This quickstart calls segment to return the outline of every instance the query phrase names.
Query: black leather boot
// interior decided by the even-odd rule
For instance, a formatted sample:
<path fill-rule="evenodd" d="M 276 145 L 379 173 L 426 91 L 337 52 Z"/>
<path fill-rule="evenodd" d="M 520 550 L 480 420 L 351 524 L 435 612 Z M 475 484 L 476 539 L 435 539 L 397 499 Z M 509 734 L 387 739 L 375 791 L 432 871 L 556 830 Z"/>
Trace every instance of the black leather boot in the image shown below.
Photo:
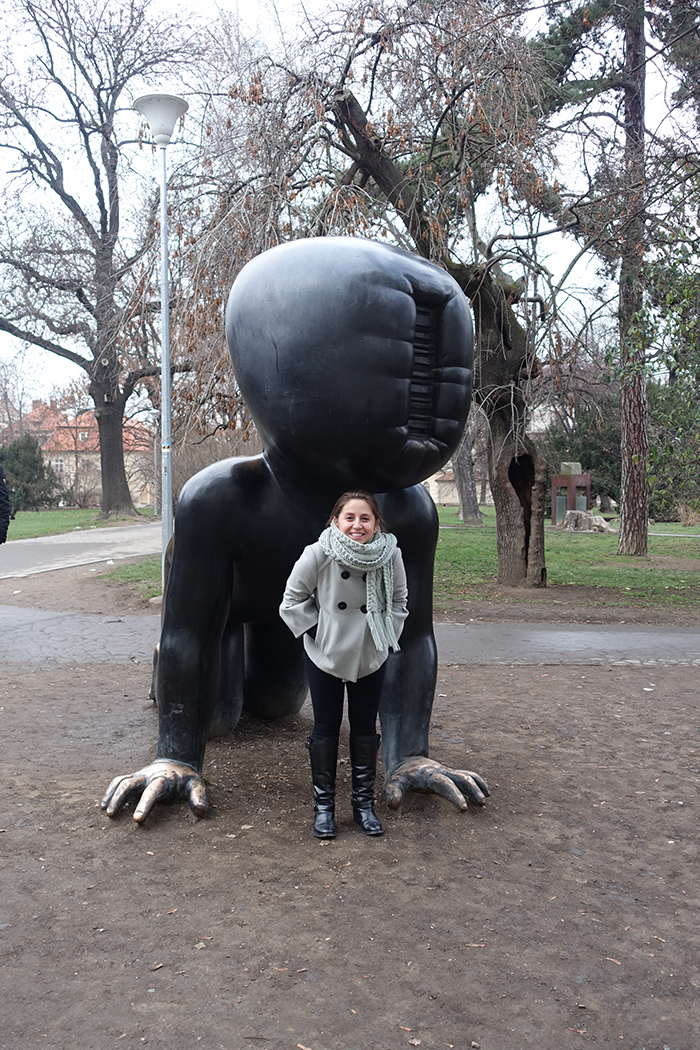
<path fill-rule="evenodd" d="M 324 839 L 334 838 L 336 834 L 334 820 L 336 775 L 338 744 L 338 738 L 322 737 L 320 738 L 309 738 L 306 745 L 309 750 L 314 794 L 314 823 L 313 832 L 316 837 Z"/>
<path fill-rule="evenodd" d="M 366 735 L 350 735 L 350 750 L 352 769 L 352 804 L 354 820 L 366 835 L 383 835 L 383 829 L 374 811 L 374 790 L 378 747 L 380 738 L 377 733 Z"/>

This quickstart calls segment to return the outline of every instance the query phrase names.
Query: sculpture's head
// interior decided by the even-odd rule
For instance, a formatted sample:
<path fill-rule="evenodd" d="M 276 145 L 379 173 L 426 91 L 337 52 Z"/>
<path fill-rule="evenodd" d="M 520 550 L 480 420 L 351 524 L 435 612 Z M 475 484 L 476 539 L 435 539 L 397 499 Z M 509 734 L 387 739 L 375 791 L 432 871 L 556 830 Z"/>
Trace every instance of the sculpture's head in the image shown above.
<path fill-rule="evenodd" d="M 458 284 L 441 268 L 407 252 L 367 240 L 348 238 L 321 238 L 295 241 L 269 250 L 246 265 L 234 283 L 227 306 L 227 340 L 237 380 L 272 461 L 286 464 L 295 476 L 330 484 L 336 489 L 358 487 L 377 492 L 418 483 L 437 471 L 456 450 L 467 418 L 471 393 L 473 330 L 469 306 Z"/>

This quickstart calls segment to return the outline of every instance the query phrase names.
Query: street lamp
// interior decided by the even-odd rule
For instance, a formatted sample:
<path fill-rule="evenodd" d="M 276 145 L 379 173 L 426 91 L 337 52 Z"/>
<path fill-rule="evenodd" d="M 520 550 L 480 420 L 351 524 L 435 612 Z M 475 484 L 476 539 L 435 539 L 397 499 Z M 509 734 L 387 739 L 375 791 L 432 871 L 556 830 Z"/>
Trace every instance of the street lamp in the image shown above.
<path fill-rule="evenodd" d="M 173 533 L 171 385 L 169 322 L 168 242 L 167 223 L 167 189 L 166 148 L 173 134 L 176 123 L 188 110 L 188 103 L 178 96 L 160 93 L 139 96 L 133 103 L 133 108 L 142 115 L 149 125 L 154 140 L 160 149 L 161 249 L 161 471 L 162 539 L 162 563 L 163 583 L 166 550 Z"/>

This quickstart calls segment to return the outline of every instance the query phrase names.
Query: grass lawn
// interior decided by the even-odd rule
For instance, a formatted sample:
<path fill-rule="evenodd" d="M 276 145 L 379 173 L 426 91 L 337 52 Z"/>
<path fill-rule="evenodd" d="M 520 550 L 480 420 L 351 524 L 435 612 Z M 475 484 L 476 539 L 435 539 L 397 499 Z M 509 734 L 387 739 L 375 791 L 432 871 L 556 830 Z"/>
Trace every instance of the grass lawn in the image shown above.
<path fill-rule="evenodd" d="M 102 574 L 119 583 L 128 585 L 141 599 L 146 600 L 161 594 L 162 589 L 161 582 L 162 562 L 161 555 L 157 554 L 119 567 L 108 573 Z"/>
<path fill-rule="evenodd" d="M 622 601 L 634 606 L 685 606 L 700 601 L 700 527 L 686 528 L 662 524 L 649 533 L 649 554 L 643 558 L 620 557 L 616 555 L 617 535 L 568 533 L 547 529 L 545 541 L 548 581 L 551 586 L 590 587 L 587 599 L 591 605 L 605 605 Z M 481 528 L 464 527 L 453 508 L 439 508 L 440 528 L 435 570 L 435 602 L 490 599 L 497 580 L 496 530 L 494 508 L 482 508 L 486 525 Z M 160 556 L 156 555 L 137 562 L 119 567 L 109 574 L 113 580 L 135 587 L 140 596 L 147 599 L 160 593 Z M 667 530 L 672 536 L 653 535 Z"/>
<path fill-rule="evenodd" d="M 96 509 L 65 508 L 52 510 L 30 511 L 18 511 L 15 518 L 11 520 L 8 532 L 8 541 L 65 533 L 80 529 L 101 528 L 133 523 L 134 519 L 130 517 L 119 519 L 100 520 Z M 152 509 L 146 508 L 139 512 L 145 519 L 154 517 Z"/>
<path fill-rule="evenodd" d="M 663 524 L 653 527 L 649 534 L 648 555 L 642 558 L 621 557 L 616 554 L 618 536 L 611 534 L 584 534 L 563 532 L 547 529 L 545 537 L 546 559 L 549 585 L 568 585 L 615 589 L 633 605 L 662 604 L 687 604 L 700 598 L 700 528 Z M 436 559 L 435 600 L 461 598 L 476 599 L 484 597 L 484 585 L 497 582 L 497 568 L 495 512 L 492 507 L 482 508 L 485 524 L 480 528 L 463 526 L 454 508 L 439 508 L 440 525 L 452 527 L 441 528 Z M 673 532 L 672 536 L 657 535 L 663 532 Z"/>

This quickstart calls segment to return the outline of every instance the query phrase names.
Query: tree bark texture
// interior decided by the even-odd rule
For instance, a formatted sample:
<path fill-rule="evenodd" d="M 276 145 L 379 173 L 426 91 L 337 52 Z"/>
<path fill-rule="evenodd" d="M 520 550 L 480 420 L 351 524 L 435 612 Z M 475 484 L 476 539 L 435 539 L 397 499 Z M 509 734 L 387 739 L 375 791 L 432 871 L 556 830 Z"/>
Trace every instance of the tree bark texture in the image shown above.
<path fill-rule="evenodd" d="M 101 518 L 113 515 L 134 515 L 135 511 L 131 497 L 126 476 L 123 445 L 123 404 L 116 402 L 96 407 L 94 413 L 97 420 L 100 442 L 100 452 L 102 489 Z"/>
<path fill-rule="evenodd" d="M 644 118 L 645 114 L 645 5 L 635 0 L 626 6 L 625 35 L 625 181 L 626 213 L 624 221 L 619 294 L 619 321 L 621 368 L 621 513 L 618 546 L 618 555 L 646 555 L 647 549 L 648 515 L 649 498 L 646 473 L 648 449 L 648 409 L 647 404 L 644 335 L 638 322 L 643 303 L 645 160 Z"/>
<path fill-rule="evenodd" d="M 546 587 L 546 569 L 544 545 L 544 501 L 547 488 L 548 477 L 546 465 L 529 438 L 518 432 L 518 424 L 508 406 L 489 413 L 488 459 L 490 484 L 494 501 L 497 523 L 498 580 L 506 586 L 519 587 Z"/>
<path fill-rule="evenodd" d="M 537 364 L 529 359 L 527 334 L 518 321 L 511 307 L 507 290 L 483 267 L 452 267 L 453 274 L 470 299 L 474 313 L 477 344 L 479 352 L 475 368 L 475 397 L 487 418 L 489 478 L 496 514 L 499 582 L 509 586 L 544 587 L 547 579 L 544 543 L 545 500 L 548 486 L 548 470 L 544 459 L 525 431 L 526 405 L 520 382 Z"/>
<path fill-rule="evenodd" d="M 454 477 L 460 501 L 460 517 L 468 526 L 483 526 L 483 519 L 479 506 L 474 475 L 474 466 L 472 453 L 476 430 L 476 418 L 473 406 L 470 412 L 462 441 L 459 448 L 452 458 Z"/>

